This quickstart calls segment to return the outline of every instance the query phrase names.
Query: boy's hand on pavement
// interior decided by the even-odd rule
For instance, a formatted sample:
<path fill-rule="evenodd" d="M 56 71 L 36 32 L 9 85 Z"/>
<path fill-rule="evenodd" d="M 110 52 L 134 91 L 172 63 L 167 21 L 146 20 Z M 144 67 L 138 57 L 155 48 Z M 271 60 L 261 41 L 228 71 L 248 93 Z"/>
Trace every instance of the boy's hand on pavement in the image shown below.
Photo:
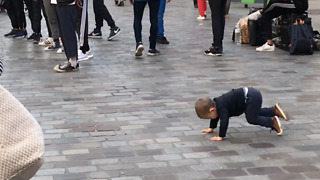
<path fill-rule="evenodd" d="M 209 138 L 213 141 L 222 141 L 223 139 L 223 137 L 215 136 L 211 138 Z"/>
<path fill-rule="evenodd" d="M 208 128 L 207 129 L 203 129 L 202 128 L 201 133 L 213 133 L 213 129 L 212 128 Z"/>

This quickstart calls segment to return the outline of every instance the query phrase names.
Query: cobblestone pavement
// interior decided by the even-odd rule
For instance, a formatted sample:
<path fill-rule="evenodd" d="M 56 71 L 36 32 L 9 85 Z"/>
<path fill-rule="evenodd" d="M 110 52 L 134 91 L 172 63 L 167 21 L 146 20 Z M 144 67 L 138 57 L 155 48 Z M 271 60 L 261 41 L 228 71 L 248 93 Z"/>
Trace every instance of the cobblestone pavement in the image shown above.
<path fill-rule="evenodd" d="M 6 39 L 2 35 L 10 30 L 9 18 L 3 13 L 0 14 L 0 52 L 5 64 L 5 71 L 1 78 L 1 84 L 17 97 L 37 119 L 43 128 L 46 144 L 45 163 L 32 180 L 85 180 L 89 179 L 110 180 L 183 180 L 202 179 L 237 180 L 269 180 L 320 179 L 320 122 L 319 118 L 320 104 L 320 66 L 319 51 L 311 56 L 293 56 L 277 48 L 275 52 L 263 53 L 255 52 L 255 48 L 248 45 L 235 46 L 230 40 L 232 28 L 240 17 L 246 15 L 248 11 L 242 4 L 236 2 L 232 4 L 230 16 L 226 23 L 224 54 L 220 57 L 209 57 L 202 55 L 203 50 L 209 47 L 212 39 L 210 20 L 199 21 L 191 0 L 173 0 L 167 7 L 165 18 L 165 29 L 170 45 L 158 45 L 162 55 L 155 57 L 144 56 L 138 60 L 134 58 L 134 38 L 132 24 L 133 19 L 132 6 L 126 1 L 124 7 L 116 7 L 112 1 L 105 1 L 118 26 L 122 28 L 121 34 L 113 41 L 107 41 L 109 30 L 106 24 L 103 30 L 103 39 L 89 40 L 95 57 L 91 61 L 81 62 L 79 72 L 57 74 L 53 70 L 54 65 L 63 62 L 65 57 L 52 52 L 44 52 L 43 48 L 21 39 Z M 210 121 L 197 119 L 192 106 L 199 96 L 216 96 L 238 86 L 254 86 L 262 91 L 264 98 L 263 105 L 270 106 L 279 101 L 291 117 L 291 121 L 282 121 L 284 128 L 284 135 L 278 138 L 275 132 L 270 133 L 267 128 L 249 125 L 242 116 L 231 119 L 226 140 L 219 142 L 209 141 L 211 135 L 201 134 L 199 129 L 208 127 Z M 310 15 L 313 19 L 314 29 L 320 29 L 319 12 L 320 3 L 315 0 L 310 0 Z M 148 47 L 148 15 L 146 11 L 144 20 L 143 37 L 145 46 Z M 90 31 L 94 28 L 92 6 L 90 2 Z"/>

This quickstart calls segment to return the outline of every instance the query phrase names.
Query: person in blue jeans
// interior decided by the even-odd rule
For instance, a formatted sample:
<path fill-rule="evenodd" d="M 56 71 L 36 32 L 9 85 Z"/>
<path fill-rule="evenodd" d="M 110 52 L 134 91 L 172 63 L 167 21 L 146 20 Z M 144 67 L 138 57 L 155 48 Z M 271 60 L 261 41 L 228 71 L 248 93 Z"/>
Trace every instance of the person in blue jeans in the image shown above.
<path fill-rule="evenodd" d="M 282 135 L 283 130 L 282 130 L 280 121 L 279 117 L 287 120 L 287 116 L 281 108 L 278 103 L 271 107 L 261 108 L 262 102 L 262 96 L 259 90 L 251 87 L 244 87 L 242 88 L 234 89 L 216 98 L 212 99 L 208 97 L 203 98 L 199 98 L 195 104 L 195 110 L 199 118 L 204 119 L 211 119 L 209 128 L 200 130 L 203 133 L 213 133 L 213 131 L 217 126 L 218 121 L 220 120 L 220 126 L 219 135 L 211 138 L 211 140 L 215 141 L 219 141 L 223 140 L 226 135 L 227 130 L 229 122 L 229 118 L 234 116 L 238 116 L 244 113 L 247 121 L 249 124 L 258 125 L 270 128 L 276 131 L 278 136 Z"/>
<path fill-rule="evenodd" d="M 144 49 L 142 41 L 142 20 L 145 7 L 148 3 L 149 9 L 149 11 L 150 15 L 149 15 L 151 27 L 150 25 L 149 48 L 149 50 L 147 54 L 147 55 L 151 56 L 155 56 L 161 54 L 159 53 L 161 52 L 156 49 L 156 43 L 158 28 L 158 14 L 160 2 L 160 0 L 129 0 L 132 5 L 133 3 L 134 15 L 134 22 L 133 24 L 135 36 L 136 46 L 135 56 L 142 56 L 142 52 Z"/>
<path fill-rule="evenodd" d="M 172 0 L 160 0 L 160 3 L 158 15 L 158 25 L 157 42 L 160 44 L 169 44 L 169 42 L 164 35 L 164 23 L 163 19 L 166 6 L 166 3 L 168 3 Z"/>

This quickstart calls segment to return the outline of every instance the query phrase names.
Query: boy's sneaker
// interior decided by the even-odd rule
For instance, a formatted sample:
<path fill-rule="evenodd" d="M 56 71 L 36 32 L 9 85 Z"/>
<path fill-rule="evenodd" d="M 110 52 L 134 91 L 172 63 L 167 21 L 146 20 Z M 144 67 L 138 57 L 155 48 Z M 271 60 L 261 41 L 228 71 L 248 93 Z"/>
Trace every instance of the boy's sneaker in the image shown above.
<path fill-rule="evenodd" d="M 163 44 L 169 44 L 169 42 L 166 38 L 165 36 L 158 36 L 156 41 L 158 42 L 156 43 Z"/>
<path fill-rule="evenodd" d="M 53 45 L 54 41 L 53 38 L 49 37 L 47 38 L 43 41 L 39 42 L 38 45 L 43 46 L 48 46 Z"/>
<path fill-rule="evenodd" d="M 273 44 L 274 45 L 270 45 L 266 42 L 265 44 L 257 48 L 256 49 L 257 52 L 270 52 L 275 51 L 275 45 Z"/>
<path fill-rule="evenodd" d="M 110 33 L 108 39 L 108 41 L 110 41 L 116 37 L 121 31 L 122 30 L 118 27 L 116 26 L 110 29 Z"/>
<path fill-rule="evenodd" d="M 19 30 L 12 29 L 9 33 L 5 34 L 4 33 L 4 37 L 13 37 Z"/>
<path fill-rule="evenodd" d="M 257 20 L 262 16 L 260 11 L 259 10 L 255 12 L 250 14 L 249 16 L 248 14 L 248 19 L 251 20 Z"/>
<path fill-rule="evenodd" d="M 140 44 L 139 42 L 136 48 L 135 55 L 136 56 L 142 56 L 142 52 L 144 49 L 143 45 L 140 41 Z"/>
<path fill-rule="evenodd" d="M 102 34 L 101 30 L 99 31 L 95 29 L 90 33 L 89 32 L 88 37 L 93 38 L 99 39 L 102 38 Z"/>
<path fill-rule="evenodd" d="M 66 62 L 62 65 L 56 65 L 54 68 L 55 71 L 58 72 L 62 72 L 60 73 L 67 72 L 73 72 L 78 70 L 79 68 L 79 63 L 76 64 L 76 67 L 73 67 L 70 62 Z"/>
<path fill-rule="evenodd" d="M 23 38 L 27 37 L 27 30 L 18 30 L 18 32 L 12 37 L 15 38 Z"/>
<path fill-rule="evenodd" d="M 90 50 L 86 52 L 87 57 L 90 59 L 94 57 L 93 53 L 92 55 L 91 48 Z"/>
<path fill-rule="evenodd" d="M 282 135 L 283 132 L 280 121 L 278 117 L 279 116 L 275 116 L 271 118 L 273 123 L 273 125 L 272 129 L 274 129 L 277 133 L 278 136 Z"/>
<path fill-rule="evenodd" d="M 209 49 L 204 51 L 204 54 L 210 56 L 221 56 L 222 54 L 222 49 L 218 48 L 216 48 L 213 46 L 212 45 Z"/>
<path fill-rule="evenodd" d="M 160 54 L 160 53 L 161 52 L 156 49 L 150 49 L 147 54 L 147 55 L 152 56 L 156 56 Z"/>
<path fill-rule="evenodd" d="M 273 107 L 276 117 L 277 116 L 283 119 L 288 120 L 288 119 L 285 113 L 282 109 L 278 103 L 276 103 Z"/>

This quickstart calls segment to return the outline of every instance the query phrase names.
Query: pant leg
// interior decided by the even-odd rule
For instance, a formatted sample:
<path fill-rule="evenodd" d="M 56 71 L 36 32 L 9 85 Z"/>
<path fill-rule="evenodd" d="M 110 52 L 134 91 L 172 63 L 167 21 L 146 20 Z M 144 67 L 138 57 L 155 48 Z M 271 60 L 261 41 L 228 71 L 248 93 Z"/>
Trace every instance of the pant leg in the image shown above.
<path fill-rule="evenodd" d="M 152 49 L 156 49 L 156 41 L 158 29 L 158 17 L 160 2 L 160 0 L 148 0 L 149 12 L 150 13 L 149 16 L 151 27 L 150 25 L 150 29 L 149 44 L 150 42 L 149 48 Z"/>
<path fill-rule="evenodd" d="M 83 53 L 85 53 L 90 50 L 88 39 L 88 13 L 86 9 L 85 29 L 84 32 L 84 39 L 83 44 L 80 48 L 80 51 L 81 49 Z M 80 38 L 80 34 L 81 32 L 80 27 L 81 29 L 82 10 L 84 9 L 77 7 L 76 10 L 76 32 L 78 33 L 78 37 Z M 83 2 L 83 0 L 82 0 L 82 4 Z M 88 1 L 87 2 L 88 4 Z"/>
<path fill-rule="evenodd" d="M 115 26 L 115 22 L 112 17 L 107 8 L 105 5 L 103 0 L 93 0 L 94 12 L 95 14 L 96 26 L 101 28 L 103 25 L 103 19 L 107 21 L 108 26 L 112 28 Z"/>
<path fill-rule="evenodd" d="M 157 36 L 159 37 L 163 37 L 164 35 L 164 21 L 163 21 L 165 9 L 166 7 L 166 0 L 160 0 L 160 2 L 158 14 L 158 29 Z"/>
<path fill-rule="evenodd" d="M 143 1 L 135 1 L 133 5 L 134 13 L 134 21 L 133 25 L 134 29 L 136 44 L 139 44 L 137 43 L 142 42 L 142 37 L 141 32 L 142 34 L 142 21 L 145 5 L 146 7 L 147 2 Z"/>
<path fill-rule="evenodd" d="M 77 58 L 78 53 L 77 52 L 77 39 L 75 29 L 76 31 L 75 24 L 75 17 L 76 9 L 75 5 L 66 5 L 64 6 L 56 6 L 56 7 L 61 35 L 62 42 L 64 47 L 65 53 L 68 60 L 71 58 Z"/>
<path fill-rule="evenodd" d="M 45 19 L 48 32 L 49 37 L 52 37 L 52 34 L 51 29 L 49 24 L 49 20 L 44 6 L 44 1 L 48 1 L 46 0 L 40 0 L 41 2 L 41 8 L 43 15 Z"/>
<path fill-rule="evenodd" d="M 48 22 L 51 30 L 52 36 L 52 38 L 58 40 L 60 36 L 58 20 L 57 18 L 56 7 L 57 5 L 52 4 L 51 5 L 50 0 L 43 0 L 44 5 L 47 17 L 48 17 Z"/>
<path fill-rule="evenodd" d="M 41 21 L 42 17 L 41 12 L 41 8 L 42 0 L 33 0 L 32 4 L 33 6 L 33 25 L 32 25 L 34 33 L 41 33 Z"/>
<path fill-rule="evenodd" d="M 199 15 L 203 17 L 204 15 L 205 17 L 206 4 L 206 0 L 198 0 L 197 5 L 198 3 L 198 9 Z"/>
<path fill-rule="evenodd" d="M 231 2 L 231 0 L 227 0 L 226 2 L 225 15 L 228 15 L 229 13 Z"/>
<path fill-rule="evenodd" d="M 224 32 L 225 24 L 225 18 L 224 16 L 225 12 L 226 0 L 209 0 L 209 6 L 210 4 L 212 23 L 213 39 L 213 43 L 215 48 L 219 48 L 222 49 L 223 43 Z"/>
<path fill-rule="evenodd" d="M 14 4 L 16 0 L 7 0 L 5 1 L 7 12 L 7 13 L 11 22 L 11 26 L 15 29 L 19 29 L 19 27 L 18 18 L 15 10 L 15 6 Z"/>
<path fill-rule="evenodd" d="M 23 0 L 13 0 L 14 2 L 14 9 L 16 13 L 18 25 L 19 27 L 19 29 L 25 29 L 26 27 L 26 21 L 25 17 L 24 8 Z"/>
<path fill-rule="evenodd" d="M 261 93 L 257 90 L 253 88 L 249 88 L 248 90 L 247 101 L 247 106 L 245 111 L 245 115 L 248 122 L 249 123 L 254 125 L 258 125 L 266 127 L 272 127 L 273 125 L 273 123 L 271 119 L 270 112 L 267 112 L 267 109 L 263 109 L 261 110 L 262 101 L 262 97 Z"/>

